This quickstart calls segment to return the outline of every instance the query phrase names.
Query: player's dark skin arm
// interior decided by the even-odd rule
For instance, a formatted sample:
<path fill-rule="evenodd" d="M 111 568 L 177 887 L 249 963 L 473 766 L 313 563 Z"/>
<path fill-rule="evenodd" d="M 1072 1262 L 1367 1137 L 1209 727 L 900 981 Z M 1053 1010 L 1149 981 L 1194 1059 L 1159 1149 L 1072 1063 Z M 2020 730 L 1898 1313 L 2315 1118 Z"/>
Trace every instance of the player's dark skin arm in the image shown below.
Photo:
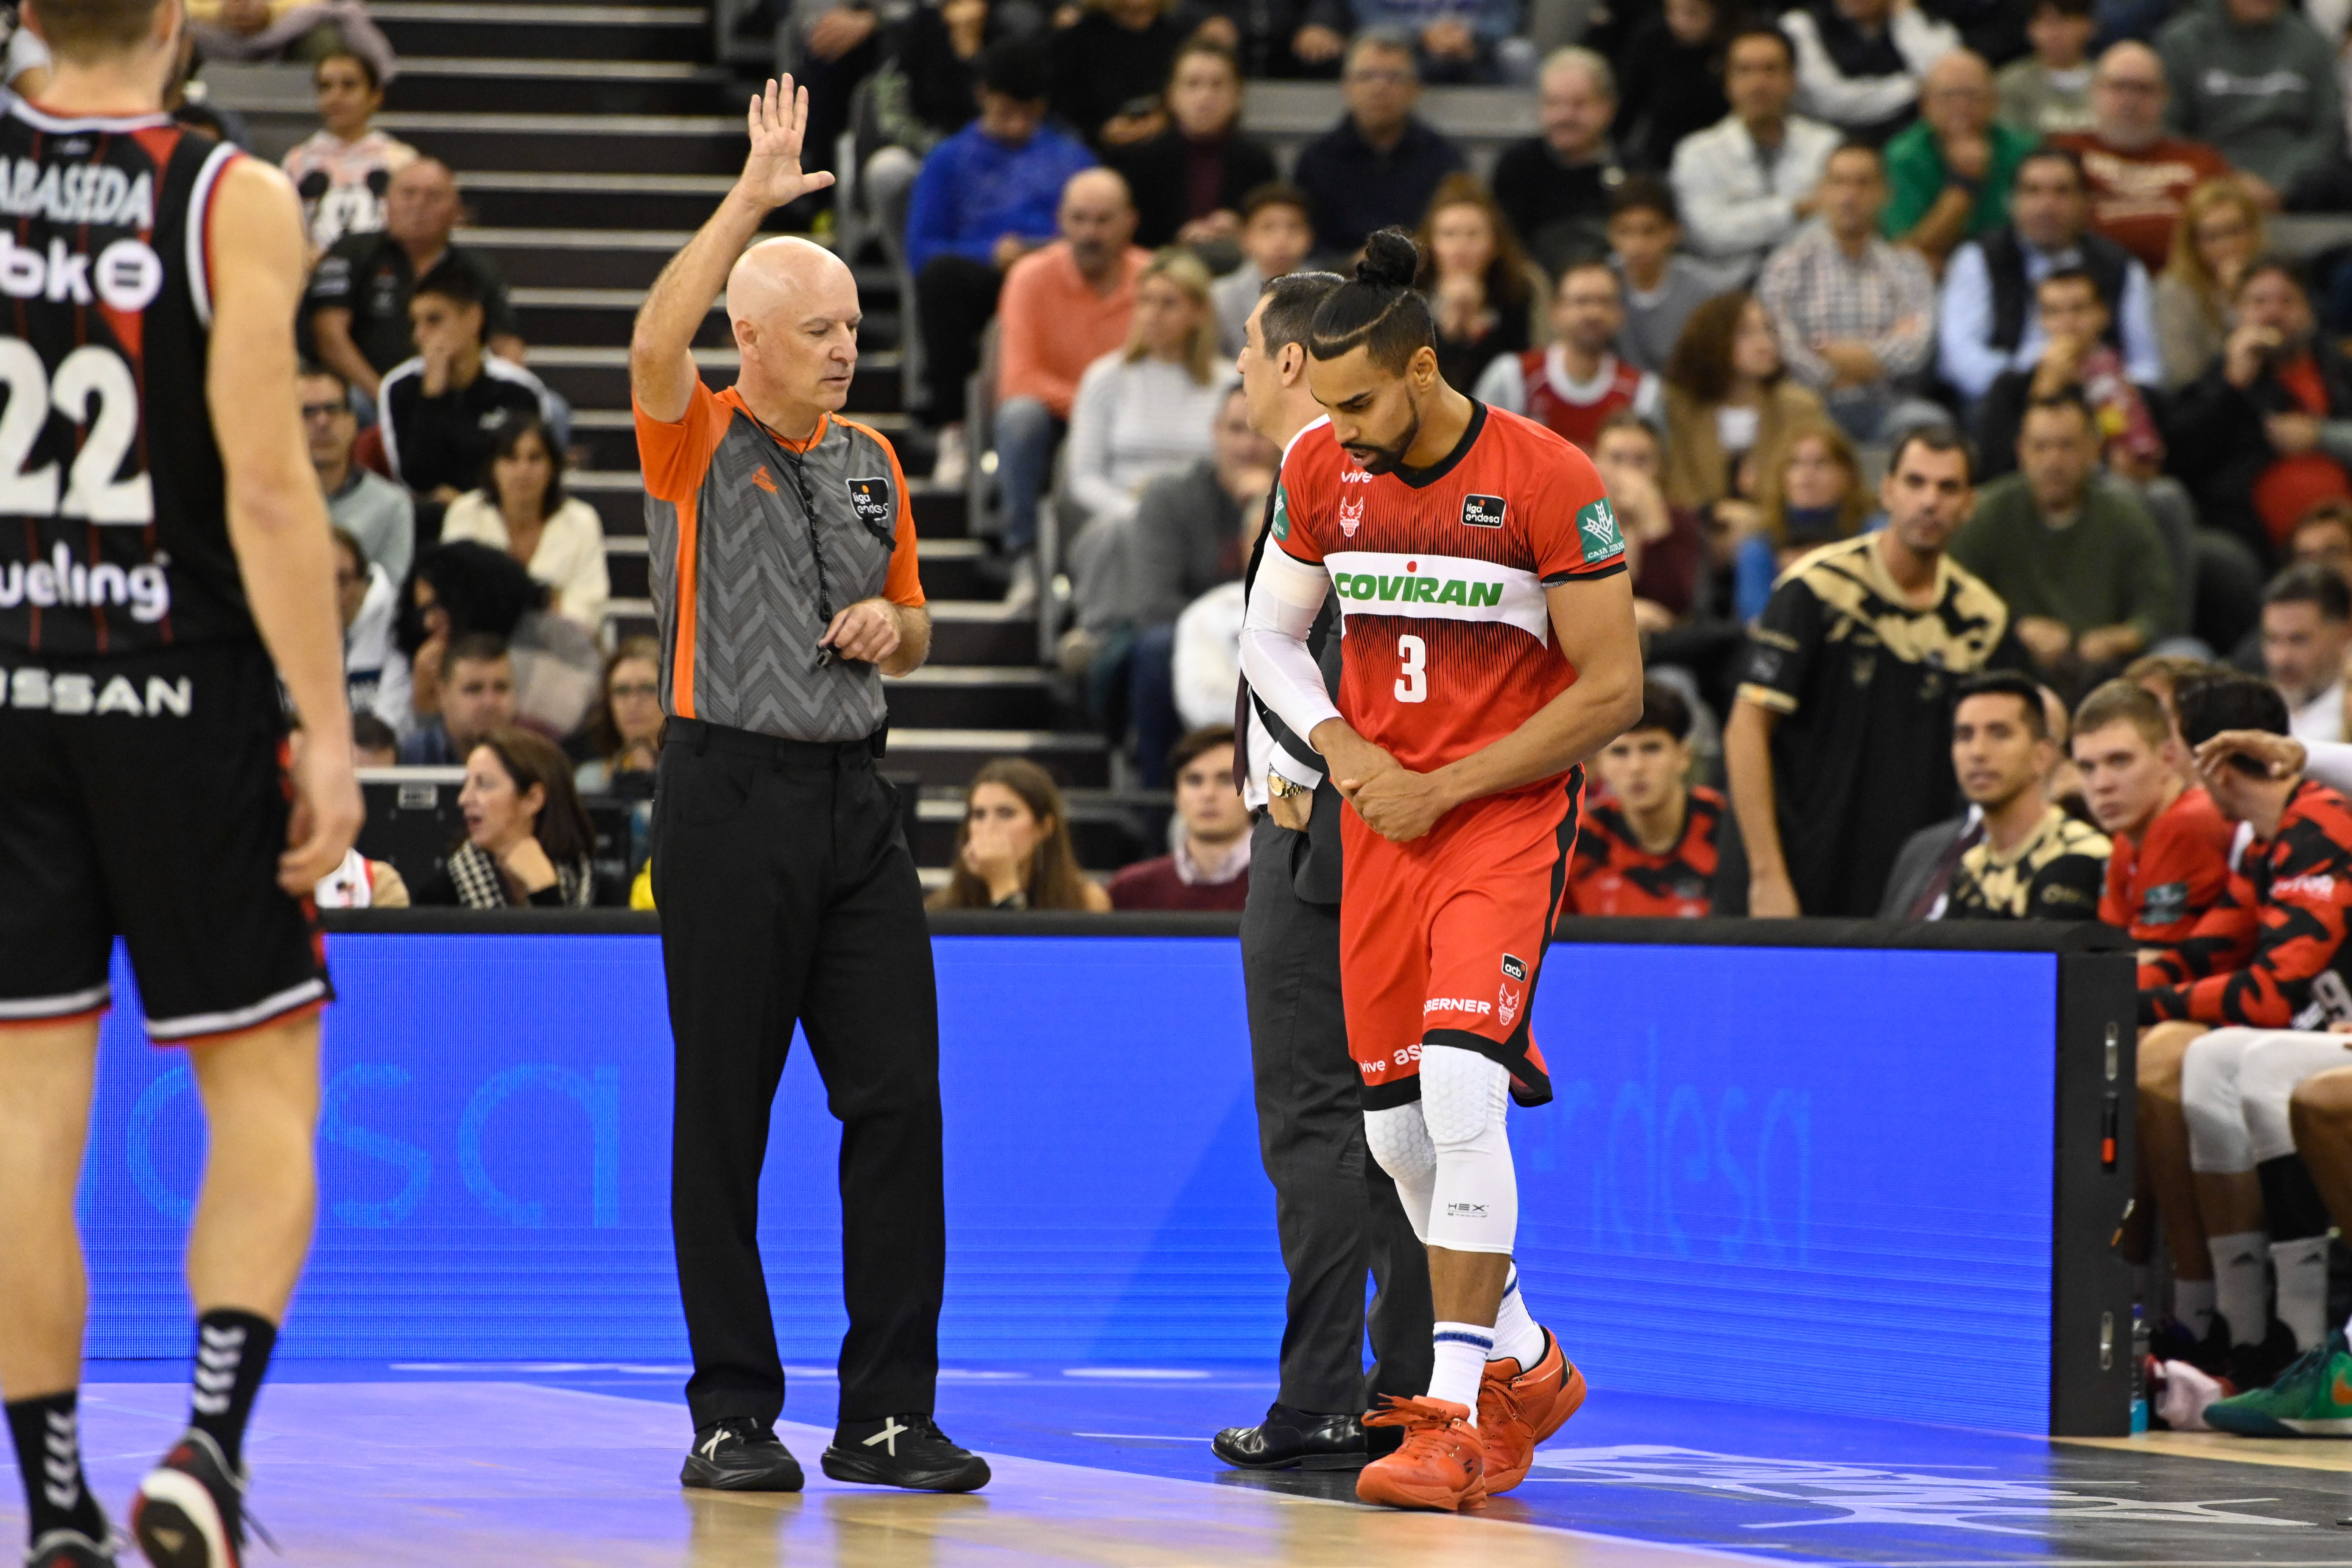
<path fill-rule="evenodd" d="M 1642 667 L 1630 575 L 1622 572 L 1597 580 L 1572 582 L 1545 591 L 1554 639 L 1579 674 L 1574 683 L 1506 737 L 1429 773 L 1413 773 L 1339 719 L 1327 720 L 1310 735 L 1310 743 L 1328 760 L 1338 788 L 1370 827 L 1396 842 L 1420 838 L 1460 805 L 1559 775 L 1597 753 L 1641 715 Z"/>
<path fill-rule="evenodd" d="M 1744 698 L 1736 700 L 1723 739 L 1732 805 L 1750 863 L 1749 915 L 1759 918 L 1793 917 L 1801 913 L 1790 879 L 1778 823 L 1776 792 L 1770 755 L 1771 736 L 1780 715 Z"/>

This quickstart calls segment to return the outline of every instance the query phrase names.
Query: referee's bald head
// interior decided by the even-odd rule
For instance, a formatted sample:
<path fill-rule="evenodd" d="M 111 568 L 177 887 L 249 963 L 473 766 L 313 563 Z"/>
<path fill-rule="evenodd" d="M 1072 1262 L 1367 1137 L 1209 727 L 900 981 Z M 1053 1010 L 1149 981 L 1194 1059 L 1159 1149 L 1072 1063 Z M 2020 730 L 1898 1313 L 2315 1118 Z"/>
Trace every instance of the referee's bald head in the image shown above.
<path fill-rule="evenodd" d="M 816 411 L 838 410 L 846 401 L 857 355 L 856 332 L 861 314 L 856 286 L 849 267 L 831 250 L 798 237 L 779 237 L 751 247 L 737 259 L 727 282 L 726 305 L 741 360 L 740 380 L 758 395 Z"/>

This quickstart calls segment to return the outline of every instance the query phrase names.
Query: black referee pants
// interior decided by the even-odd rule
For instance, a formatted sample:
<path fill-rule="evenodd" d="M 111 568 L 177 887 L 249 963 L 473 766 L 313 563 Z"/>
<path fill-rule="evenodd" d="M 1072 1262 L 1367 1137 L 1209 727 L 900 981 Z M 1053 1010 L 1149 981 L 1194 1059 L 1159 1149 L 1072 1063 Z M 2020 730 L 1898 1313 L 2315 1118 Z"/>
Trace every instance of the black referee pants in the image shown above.
<path fill-rule="evenodd" d="M 1278 1239 L 1289 1281 L 1280 1364 L 1279 1403 L 1321 1415 L 1364 1411 L 1374 1394 L 1416 1395 L 1425 1392 L 1433 1365 L 1433 1305 L 1425 1249 L 1414 1236 L 1391 1179 L 1368 1154 L 1360 1100 L 1360 1072 L 1349 1053 L 1339 978 L 1339 909 L 1299 898 L 1292 868 L 1307 840 L 1261 813 L 1254 829 L 1251 882 L 1240 928 L 1263 1163 L 1276 1191 Z M 1376 1284 L 1368 1321 L 1376 1364 L 1368 1376 L 1364 1365 L 1367 1271 Z"/>
<path fill-rule="evenodd" d="M 937 1010 L 931 952 L 919 880 L 891 786 L 877 773 L 872 744 L 813 745 L 674 719 L 659 763 L 652 860 L 676 1051 L 672 1214 L 678 1275 L 695 1369 L 686 1392 L 697 1428 L 736 1416 L 772 1423 L 783 1407 L 784 1382 L 757 1241 L 759 1193 L 772 1106 L 797 1021 L 803 1028 L 842 1131 L 839 1166 L 847 1331 L 839 1357 L 841 1421 L 933 1411 L 945 1252 Z"/>

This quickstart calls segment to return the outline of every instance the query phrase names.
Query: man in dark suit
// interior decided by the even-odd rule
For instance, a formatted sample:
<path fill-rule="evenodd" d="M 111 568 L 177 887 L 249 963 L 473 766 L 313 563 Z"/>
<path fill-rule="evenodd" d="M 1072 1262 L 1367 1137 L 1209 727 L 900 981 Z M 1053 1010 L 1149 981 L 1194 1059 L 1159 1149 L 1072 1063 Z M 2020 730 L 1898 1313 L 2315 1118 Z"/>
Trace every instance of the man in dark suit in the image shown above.
<path fill-rule="evenodd" d="M 1418 1392 L 1430 1375 L 1433 1309 L 1426 1260 L 1390 1179 L 1366 1153 L 1358 1069 L 1349 1057 L 1339 986 L 1340 798 L 1306 740 L 1294 734 L 1244 684 L 1235 721 L 1242 752 L 1236 766 L 1245 801 L 1255 810 L 1250 889 L 1241 929 L 1262 1156 L 1276 1192 L 1280 1246 L 1290 1279 L 1277 1398 L 1260 1425 L 1219 1432 L 1213 1449 L 1227 1464 L 1258 1469 L 1359 1468 L 1371 1458 L 1360 1416 L 1377 1394 Z M 1304 339 L 1316 307 L 1342 279 L 1329 273 L 1292 273 L 1270 281 L 1249 319 L 1239 366 L 1254 426 L 1284 447 L 1322 416 L 1306 385 Z M 1340 652 L 1334 605 L 1328 600 L 1309 638 L 1328 686 L 1337 690 Z M 1363 1372 L 1366 1271 L 1377 1287 L 1368 1317 L 1376 1365 Z M 1383 1453 L 1396 1445 L 1398 1428 L 1373 1429 Z"/>

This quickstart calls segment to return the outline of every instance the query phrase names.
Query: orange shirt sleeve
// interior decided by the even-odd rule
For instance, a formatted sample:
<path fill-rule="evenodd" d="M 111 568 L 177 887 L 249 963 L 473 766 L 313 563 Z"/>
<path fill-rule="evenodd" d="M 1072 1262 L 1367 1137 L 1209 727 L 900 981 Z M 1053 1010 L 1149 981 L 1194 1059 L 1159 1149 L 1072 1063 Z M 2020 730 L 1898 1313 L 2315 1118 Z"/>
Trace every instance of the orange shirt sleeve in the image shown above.
<path fill-rule="evenodd" d="M 690 500 L 698 489 L 705 471 L 732 415 L 720 398 L 698 378 L 687 410 L 678 421 L 668 423 L 656 420 L 632 398 L 643 481 L 647 493 L 656 500 L 677 503 Z"/>
<path fill-rule="evenodd" d="M 919 577 L 918 545 L 908 489 L 894 445 L 870 426 L 835 416 L 836 422 L 864 435 L 883 451 L 890 466 L 897 508 L 893 545 L 886 576 L 885 595 L 890 602 L 908 607 L 919 607 L 928 603 Z"/>

